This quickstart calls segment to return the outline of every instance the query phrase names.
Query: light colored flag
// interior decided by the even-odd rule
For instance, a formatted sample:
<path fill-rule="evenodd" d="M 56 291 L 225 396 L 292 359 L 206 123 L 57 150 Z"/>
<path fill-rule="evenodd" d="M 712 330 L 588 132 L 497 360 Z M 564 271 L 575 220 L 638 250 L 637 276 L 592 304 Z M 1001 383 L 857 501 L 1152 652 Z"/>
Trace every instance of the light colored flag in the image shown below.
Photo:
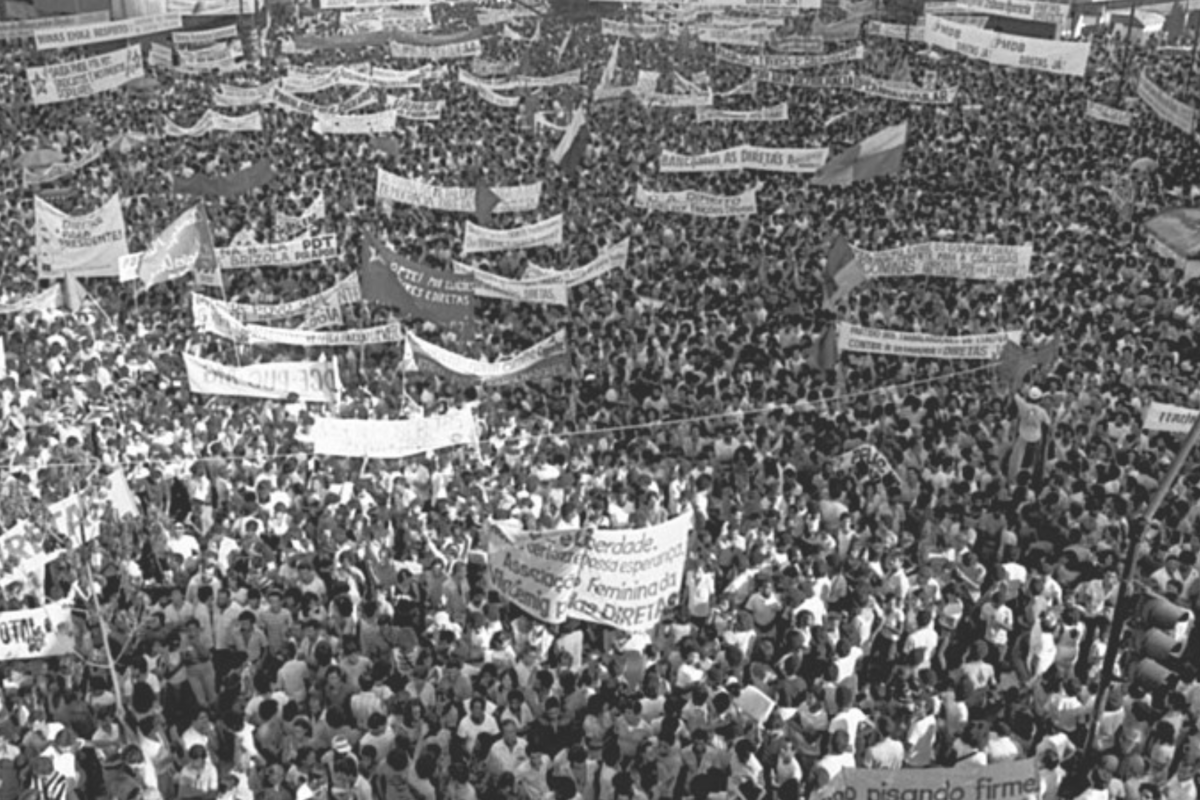
<path fill-rule="evenodd" d="M 830 159 L 813 177 L 812 184 L 819 186 L 844 186 L 855 182 L 898 173 L 902 164 L 904 151 L 907 143 L 908 124 L 906 122 L 882 130 Z"/>
<path fill-rule="evenodd" d="M 123 469 L 119 468 L 109 476 L 109 501 L 119 517 L 123 517 L 127 515 L 139 516 L 140 512 L 137 500 L 130 487 Z"/>

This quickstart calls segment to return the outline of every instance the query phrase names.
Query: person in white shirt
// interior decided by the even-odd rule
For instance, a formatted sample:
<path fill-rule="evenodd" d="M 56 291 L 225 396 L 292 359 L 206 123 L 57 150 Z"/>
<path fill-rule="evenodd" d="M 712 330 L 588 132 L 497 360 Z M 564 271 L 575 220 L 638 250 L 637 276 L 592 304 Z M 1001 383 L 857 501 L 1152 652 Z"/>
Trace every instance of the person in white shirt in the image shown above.
<path fill-rule="evenodd" d="M 487 734 L 493 737 L 498 737 L 501 732 L 494 716 L 486 714 L 486 707 L 484 699 L 480 697 L 471 698 L 468 715 L 461 720 L 457 729 L 458 735 L 463 739 L 467 753 L 474 753 L 480 734 Z"/>
<path fill-rule="evenodd" d="M 868 749 L 864 759 L 864 767 L 872 769 L 897 770 L 904 766 L 905 752 L 904 745 L 893 736 L 894 725 L 893 720 L 887 716 L 880 716 L 876 722 L 876 728 L 879 733 L 880 740 Z"/>
<path fill-rule="evenodd" d="M 906 639 L 904 646 L 907 663 L 918 672 L 931 667 L 933 657 L 937 650 L 939 637 L 933 625 L 933 616 L 929 608 L 922 608 L 917 615 L 917 629 L 911 632 Z"/>
<path fill-rule="evenodd" d="M 488 752 L 486 763 L 487 774 L 494 780 L 506 772 L 515 774 L 522 763 L 528 759 L 526 741 L 517 735 L 517 725 L 511 720 L 506 720 L 501 727 L 501 738 L 493 743 Z"/>

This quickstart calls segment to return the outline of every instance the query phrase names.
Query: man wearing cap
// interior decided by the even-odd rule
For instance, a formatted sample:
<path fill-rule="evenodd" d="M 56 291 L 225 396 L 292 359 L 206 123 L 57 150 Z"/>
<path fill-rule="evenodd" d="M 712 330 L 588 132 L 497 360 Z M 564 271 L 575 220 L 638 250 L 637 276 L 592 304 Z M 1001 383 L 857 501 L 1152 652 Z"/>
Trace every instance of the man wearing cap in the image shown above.
<path fill-rule="evenodd" d="M 1044 446 L 1044 437 L 1052 422 L 1050 415 L 1039 403 L 1043 400 L 1044 394 L 1037 386 L 1029 388 L 1027 401 L 1018 394 L 1013 395 L 1017 407 L 1018 427 L 1017 437 L 1010 455 L 1009 468 L 1009 480 L 1014 483 L 1019 472 L 1028 468 L 1035 482 L 1040 482 L 1045 457 Z"/>

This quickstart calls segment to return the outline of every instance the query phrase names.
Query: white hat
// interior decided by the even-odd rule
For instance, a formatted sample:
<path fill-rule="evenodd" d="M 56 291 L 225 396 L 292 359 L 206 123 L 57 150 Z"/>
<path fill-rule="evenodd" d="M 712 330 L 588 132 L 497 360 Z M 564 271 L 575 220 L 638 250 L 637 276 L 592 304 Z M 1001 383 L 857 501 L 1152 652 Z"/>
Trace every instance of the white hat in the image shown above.
<path fill-rule="evenodd" d="M 1043 398 L 1043 393 L 1038 387 L 1034 386 L 1029 389 L 1028 394 L 1029 398 L 1034 401 L 1037 401 Z"/>

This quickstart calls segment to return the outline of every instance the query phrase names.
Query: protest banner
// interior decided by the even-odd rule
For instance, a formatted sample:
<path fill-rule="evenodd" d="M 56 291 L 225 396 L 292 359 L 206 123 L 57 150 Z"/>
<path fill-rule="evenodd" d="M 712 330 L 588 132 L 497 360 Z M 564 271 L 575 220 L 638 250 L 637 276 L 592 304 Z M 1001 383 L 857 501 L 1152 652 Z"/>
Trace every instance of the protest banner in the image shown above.
<path fill-rule="evenodd" d="M 325 135 L 346 135 L 377 134 L 395 130 L 397 113 L 395 109 L 387 109 L 376 113 L 361 115 L 349 115 L 329 114 L 322 112 L 314 112 L 311 129 L 315 133 Z"/>
<path fill-rule="evenodd" d="M 60 549 L 48 554 L 44 550 L 45 535 L 25 521 L 18 521 L 7 531 L 0 535 L 0 577 L 0 584 L 3 588 L 16 587 L 24 594 L 31 594 L 39 601 L 45 601 L 44 582 L 46 566 L 65 554 L 65 550 Z"/>
<path fill-rule="evenodd" d="M 633 96 L 646 106 L 652 108 L 669 108 L 673 109 L 690 108 L 702 109 L 712 106 L 714 95 L 710 92 L 704 95 L 684 94 L 672 94 L 656 92 L 650 93 L 639 92 L 632 90 Z"/>
<path fill-rule="evenodd" d="M 178 31 L 172 34 L 172 40 L 177 47 L 204 47 L 223 40 L 236 39 L 238 34 L 236 25 L 230 24 L 220 27 L 206 30 L 185 32 L 186 31 Z"/>
<path fill-rule="evenodd" d="M 269 160 L 261 159 L 249 167 L 229 175 L 213 177 L 199 174 L 188 177 L 175 177 L 173 189 L 176 194 L 205 196 L 234 197 L 264 186 L 276 177 L 276 173 Z"/>
<path fill-rule="evenodd" d="M 696 119 L 697 123 L 714 122 L 765 122 L 788 121 L 788 105 L 785 101 L 776 105 L 758 109 L 740 111 L 710 108 L 697 108 Z"/>
<path fill-rule="evenodd" d="M 107 8 L 101 10 L 65 15 L 35 17 L 24 19 L 13 19 L 0 22 L 0 42 L 6 42 L 34 38 L 36 31 L 58 28 L 88 26 L 98 23 L 103 23 L 111 21 L 111 11 Z"/>
<path fill-rule="evenodd" d="M 241 323 L 231 315 L 218 308 L 212 308 L 205 318 L 197 321 L 199 330 L 239 343 L 255 345 L 285 345 L 303 347 L 333 347 L 342 346 L 355 347 L 404 341 L 404 330 L 397 322 L 366 329 L 331 331 L 317 331 L 263 326 Z"/>
<path fill-rule="evenodd" d="M 114 194 L 95 211 L 78 216 L 68 215 L 39 197 L 34 197 L 36 249 L 44 274 L 51 277 L 70 275 L 76 277 L 117 277 L 118 259 L 128 253 L 127 232 L 119 194 Z"/>
<path fill-rule="evenodd" d="M 442 326 L 469 329 L 474 326 L 474 280 L 469 277 L 462 277 L 425 267 L 401 256 L 390 249 L 383 241 L 368 233 L 363 236 L 359 273 L 359 282 L 363 300 L 399 309 L 403 315 L 433 322 Z"/>
<path fill-rule="evenodd" d="M 427 6 L 431 4 L 431 0 L 320 0 L 319 6 L 322 11 L 328 11 L 335 10 L 340 11 L 370 9 L 385 7 L 399 7 L 410 8 Z"/>
<path fill-rule="evenodd" d="M 174 63 L 174 56 L 171 48 L 158 42 L 151 42 L 147 58 L 147 62 L 151 67 L 163 69 L 169 69 L 173 67 Z"/>
<path fill-rule="evenodd" d="M 664 611 L 678 606 L 693 519 L 691 511 L 660 524 L 638 529 L 601 529 L 544 535 L 511 542 L 495 536 L 490 538 L 488 563 L 493 582 L 501 595 L 525 612 L 552 625 L 575 619 L 609 626 L 631 633 L 646 631 L 660 620 Z"/>
<path fill-rule="evenodd" d="M 71 617 L 71 600 L 61 600 L 37 608 L 0 612 L 0 661 L 30 660 L 75 654 L 75 629 Z"/>
<path fill-rule="evenodd" d="M 928 242 L 880 251 L 869 251 L 853 248 L 855 261 L 865 278 L 913 277 L 923 276 L 1003 282 L 1029 278 L 1033 251 L 1032 245 L 1015 246 L 946 242 Z"/>
<path fill-rule="evenodd" d="M 431 454 L 443 450 L 463 446 L 475 449 L 479 448 L 479 433 L 472 408 L 456 408 L 440 414 L 405 420 L 355 419 L 316 417 L 311 434 L 315 454 L 350 458 L 401 459 Z"/>
<path fill-rule="evenodd" d="M 539 247 L 557 247 L 563 244 L 563 215 L 559 214 L 551 218 L 512 229 L 491 229 L 467 221 L 463 241 L 463 254 L 481 253 L 534 248 Z"/>
<path fill-rule="evenodd" d="M 883 22 L 876 20 L 868 20 L 865 30 L 868 35 L 920 44 L 925 42 L 925 25 L 907 25 Z"/>
<path fill-rule="evenodd" d="M 369 87 L 363 87 L 350 98 L 340 103 L 334 103 L 323 105 L 304 100 L 285 90 L 277 87 L 273 92 L 270 103 L 276 108 L 290 113 L 311 114 L 316 112 L 337 113 L 349 113 L 373 105 L 376 101 L 376 97 Z"/>
<path fill-rule="evenodd" d="M 944 87 L 924 88 L 915 84 L 881 79 L 868 75 L 857 75 L 852 88 L 862 94 L 908 103 L 917 103 L 943 105 L 954 103 L 959 91 L 958 87 Z"/>
<path fill-rule="evenodd" d="M 634 205 L 640 209 L 668 213 L 676 213 L 713 218 L 754 215 L 757 211 L 757 197 L 755 188 L 737 195 L 728 196 L 709 194 L 691 190 L 672 192 L 659 192 L 648 190 L 639 185 L 636 190 Z"/>
<path fill-rule="evenodd" d="M 220 248 L 216 250 L 217 265 L 223 270 L 248 269 L 267 266 L 280 267 L 294 267 L 322 260 L 337 258 L 340 253 L 337 234 L 322 234 L 316 236 L 300 237 L 284 242 L 253 245 L 249 246 Z"/>
<path fill-rule="evenodd" d="M 1090 43 L 1041 39 L 1004 34 L 931 16 L 926 18 L 924 40 L 926 44 L 991 64 L 1019 69 L 1026 69 L 1081 78 L 1085 73 L 1090 55 Z"/>
<path fill-rule="evenodd" d="M 302 402 L 336 403 L 341 389 L 336 360 L 262 363 L 238 367 L 232 367 L 183 353 L 190 392 L 198 394 L 269 399 L 286 399 L 293 395 Z"/>
<path fill-rule="evenodd" d="M 393 41 L 389 45 L 390 54 L 393 58 L 426 61 L 438 61 L 480 57 L 483 53 L 481 40 L 475 39 L 468 41 L 444 44 L 423 45 L 402 43 Z"/>
<path fill-rule="evenodd" d="M 461 68 L 458 72 L 459 82 L 472 88 L 485 88 L 495 92 L 507 92 L 528 89 L 539 89 L 578 85 L 582 79 L 582 71 L 578 69 L 552 76 L 519 76 L 498 80 L 484 80 Z"/>
<path fill-rule="evenodd" d="M 198 275 L 212 275 L 219 281 L 219 273 L 213 248 L 211 227 L 203 204 L 197 204 L 182 213 L 153 239 L 145 251 L 122 257 L 118 264 L 118 277 L 122 282 L 140 278 L 145 288 L 173 280 L 193 271 Z M 204 285 L 212 285 L 212 281 L 200 281 Z"/>
<path fill-rule="evenodd" d="M 34 295 L 23 298 L 7 304 L 0 304 L 0 316 L 16 314 L 33 313 L 44 313 L 54 311 L 60 308 L 62 304 L 62 292 L 61 283 L 57 283 Z"/>
<path fill-rule="evenodd" d="M 521 102 L 521 98 L 516 96 L 508 96 L 499 94 L 485 87 L 476 87 L 480 98 L 492 105 L 499 107 L 512 109 L 518 107 Z"/>
<path fill-rule="evenodd" d="M 1176 99 L 1162 89 L 1150 79 L 1146 73 L 1141 72 L 1137 85 L 1137 95 L 1158 118 L 1190 135 L 1195 131 L 1197 111 L 1194 107 Z"/>
<path fill-rule="evenodd" d="M 419 101 L 404 97 L 388 95 L 386 99 L 385 107 L 393 111 L 396 117 L 414 121 L 432 121 L 440 119 L 446 104 L 446 100 Z"/>
<path fill-rule="evenodd" d="M 23 168 L 22 176 L 26 186 L 38 186 L 51 183 L 74 174 L 83 168 L 97 161 L 105 153 L 105 146 L 103 142 L 97 142 L 91 146 L 84 152 L 74 159 L 39 168 Z"/>
<path fill-rule="evenodd" d="M 154 34 L 178 30 L 183 27 L 181 15 L 164 14 L 152 16 L 141 16 L 122 20 L 39 30 L 34 33 L 36 49 L 40 51 L 61 49 L 71 47 L 81 47 L 142 37 Z"/>
<path fill-rule="evenodd" d="M 829 793 L 829 800 L 907 800 L 911 798 L 938 798 L 944 800 L 1037 800 L 1041 795 L 1040 781 L 1034 758 L 981 765 L 957 766 L 948 768 L 904 769 L 893 770 L 851 768 L 841 772 L 838 779 L 839 786 Z"/>
<path fill-rule="evenodd" d="M 1200 412 L 1180 406 L 1151 401 L 1144 415 L 1142 426 L 1145 431 L 1185 434 L 1189 433 Z"/>
<path fill-rule="evenodd" d="M 82 494 L 76 493 L 61 500 L 47 505 L 47 510 L 52 520 L 55 531 L 64 539 L 75 544 L 90 541 L 99 536 L 99 523 L 97 519 L 88 520 Z"/>
<path fill-rule="evenodd" d="M 792 35 L 779 37 L 767 43 L 768 47 L 777 53 L 800 54 L 820 54 L 824 52 L 825 40 L 821 37 L 807 35 Z"/>
<path fill-rule="evenodd" d="M 208 109 L 195 124 L 189 127 L 180 126 L 168 118 L 164 118 L 163 135 L 167 137 L 197 137 L 214 131 L 225 132 L 261 132 L 263 128 L 263 119 L 261 113 L 257 111 L 248 114 L 237 116 L 227 116 Z"/>
<path fill-rule="evenodd" d="M 958 13 L 974 13 L 1018 19 L 1035 22 L 1052 23 L 1061 28 L 1066 24 L 1070 10 L 1069 5 L 1041 0 L 954 0 L 954 2 L 933 4 L 927 3 L 925 9 L 926 14 L 939 14 L 941 6 Z"/>
<path fill-rule="evenodd" d="M 614 245 L 607 246 L 589 263 L 579 267 L 561 271 L 546 269 L 530 264 L 522 278 L 522 282 L 543 284 L 552 283 L 560 283 L 572 288 L 602 277 L 612 270 L 625 268 L 628 259 L 630 240 L 626 238 Z"/>
<path fill-rule="evenodd" d="M 616 20 L 605 18 L 601 20 L 601 35 L 606 36 L 644 40 L 654 40 L 668 37 L 668 25 L 661 23 L 654 23 Z"/>
<path fill-rule="evenodd" d="M 319 226 L 319 222 L 326 217 L 326 205 L 324 193 L 320 191 L 315 199 L 303 210 L 299 216 L 292 216 L 282 212 L 275 213 L 275 235 L 277 240 L 286 240 L 314 232 Z"/>
<path fill-rule="evenodd" d="M 702 26 L 693 32 L 701 42 L 709 44 L 757 49 L 765 46 L 771 39 L 774 34 L 774 30 L 749 27 L 730 29 Z"/>
<path fill-rule="evenodd" d="M 1016 331 L 960 336 L 940 336 L 913 332 L 867 328 L 840 321 L 837 325 L 837 347 L 839 352 L 862 353 L 921 358 L 979 360 L 996 360 L 1007 341 L 1017 342 L 1020 338 L 1020 332 Z"/>
<path fill-rule="evenodd" d="M 361 291 L 357 275 L 353 273 L 322 292 L 295 301 L 267 304 L 230 302 L 196 294 L 192 295 L 192 308 L 194 320 L 198 320 L 214 308 L 219 309 L 243 323 L 276 323 L 298 316 L 308 317 L 331 305 L 342 306 L 361 301 Z"/>
<path fill-rule="evenodd" d="M 373 32 L 345 35 L 325 36 L 305 34 L 296 35 L 292 40 L 296 52 L 300 53 L 334 49 L 356 49 L 375 46 L 389 46 L 392 42 L 419 47 L 439 47 L 460 44 L 479 43 L 482 35 L 482 30 L 477 28 L 444 34 L 430 34 L 414 33 L 402 30 L 384 30 Z"/>
<path fill-rule="evenodd" d="M 25 70 L 30 89 L 32 101 L 35 106 L 66 102 L 71 100 L 89 97 L 122 87 L 130 81 L 145 76 L 141 48 L 135 44 L 116 51 L 88 58 L 48 65 L 43 67 L 30 67 Z"/>
<path fill-rule="evenodd" d="M 456 274 L 468 276 L 474 279 L 473 289 L 475 296 L 533 304 L 566 306 L 568 302 L 568 288 L 566 283 L 517 280 L 487 272 L 479 268 L 457 262 L 453 262 L 453 269 Z"/>
<path fill-rule="evenodd" d="M 582 106 L 576 108 L 572 111 L 570 119 L 558 143 L 549 156 L 551 162 L 557 165 L 561 165 L 566 155 L 587 122 L 586 110 Z"/>
<path fill-rule="evenodd" d="M 236 107 L 260 105 L 271 101 L 278 87 L 278 82 L 273 81 L 262 85 L 244 87 L 225 84 L 219 84 L 212 100 L 217 107 Z"/>
<path fill-rule="evenodd" d="M 476 209 L 476 196 L 478 189 L 471 187 L 448 187 L 429 184 L 421 180 L 402 177 L 377 167 L 376 195 L 378 199 L 434 210 L 474 214 Z M 492 210 L 492 214 L 525 212 L 536 210 L 541 202 L 543 185 L 540 181 L 532 184 L 513 186 L 498 186 L 490 188 L 502 201 Z"/>
<path fill-rule="evenodd" d="M 514 73 L 519 67 L 519 61 L 494 60 L 478 58 L 472 61 L 469 72 L 481 78 L 488 78 L 500 76 L 508 76 Z"/>
<path fill-rule="evenodd" d="M 1132 112 L 1120 110 L 1104 104 L 1089 100 L 1086 105 L 1085 117 L 1107 123 L 1124 127 L 1130 127 L 1132 123 Z"/>
<path fill-rule="evenodd" d="M 243 46 L 240 40 L 235 40 L 230 42 L 218 42 L 207 47 L 193 50 L 179 49 L 178 53 L 181 66 L 188 68 L 206 68 L 228 63 L 244 56 Z"/>
<path fill-rule="evenodd" d="M 836 457 L 833 462 L 835 468 L 848 471 L 855 472 L 858 464 L 865 464 L 869 475 L 875 479 L 881 479 L 890 475 L 898 479 L 898 476 L 888 459 L 873 444 L 862 444 Z"/>
<path fill-rule="evenodd" d="M 799 174 L 812 174 L 825 165 L 829 155 L 829 148 L 798 149 L 786 148 L 767 148 L 744 145 L 726 150 L 693 155 L 684 155 L 665 150 L 660 157 L 659 172 L 664 174 L 681 173 L 702 173 L 745 170 Z"/>
<path fill-rule="evenodd" d="M 801 55 L 760 53 L 756 54 L 745 54 L 723 47 L 717 47 L 716 57 L 720 61 L 759 70 L 795 70 L 840 64 L 863 60 L 865 53 L 865 47 L 860 44 L 853 47 L 827 54 Z"/>
<path fill-rule="evenodd" d="M 379 8 L 363 10 L 350 10 L 339 12 L 339 34 L 356 34 L 386 31 L 395 31 L 418 32 L 430 29 L 433 25 L 431 5 L 412 8 Z"/>
<path fill-rule="evenodd" d="M 532 381 L 551 376 L 565 374 L 570 370 L 570 354 L 565 331 L 559 331 L 517 354 L 491 362 L 467 357 L 424 340 L 409 331 L 405 337 L 415 371 L 429 372 L 465 382 L 496 386 Z"/>

